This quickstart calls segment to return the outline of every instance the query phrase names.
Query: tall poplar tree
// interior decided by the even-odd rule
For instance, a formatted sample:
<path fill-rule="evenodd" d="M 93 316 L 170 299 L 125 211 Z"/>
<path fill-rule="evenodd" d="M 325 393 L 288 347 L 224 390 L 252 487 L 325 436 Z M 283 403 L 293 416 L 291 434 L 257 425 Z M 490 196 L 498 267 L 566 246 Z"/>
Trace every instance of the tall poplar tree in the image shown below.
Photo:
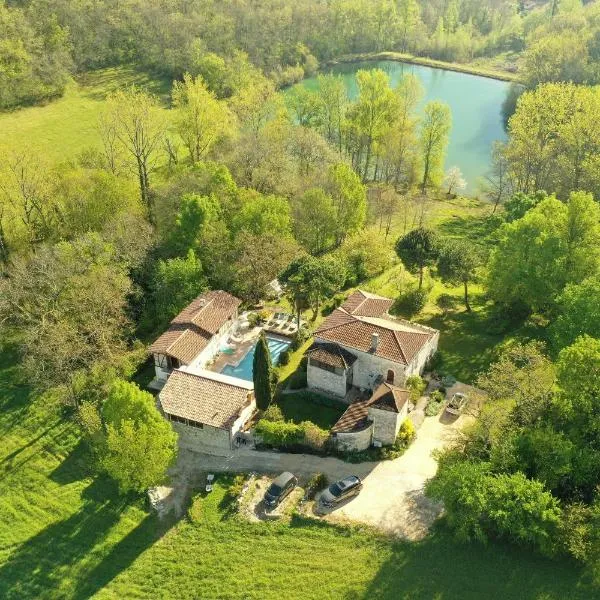
<path fill-rule="evenodd" d="M 253 360 L 253 373 L 254 389 L 257 407 L 261 410 L 266 410 L 269 406 L 273 399 L 274 392 L 272 375 L 273 371 L 271 358 L 266 338 L 264 332 L 261 332 L 256 347 Z"/>

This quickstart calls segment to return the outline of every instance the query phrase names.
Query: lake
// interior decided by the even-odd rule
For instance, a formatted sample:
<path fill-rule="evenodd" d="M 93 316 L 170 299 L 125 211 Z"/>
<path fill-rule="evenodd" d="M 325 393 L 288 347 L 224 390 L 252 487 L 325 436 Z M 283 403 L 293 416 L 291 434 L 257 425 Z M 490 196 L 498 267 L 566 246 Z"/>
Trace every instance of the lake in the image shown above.
<path fill-rule="evenodd" d="M 408 64 L 394 61 L 371 61 L 337 65 L 327 71 L 332 73 L 342 75 L 348 90 L 350 98 L 354 99 L 358 93 L 355 74 L 359 69 L 370 69 L 379 68 L 387 72 L 394 87 L 405 73 L 411 73 L 418 76 L 424 88 L 425 93 L 422 105 L 431 100 L 440 100 L 448 104 L 452 112 L 452 127 L 446 160 L 446 168 L 456 165 L 460 168 L 468 184 L 467 192 L 476 193 L 478 181 L 489 172 L 492 145 L 495 140 L 505 141 L 507 136 L 503 126 L 502 105 L 509 91 L 510 83 L 489 78 L 424 66 Z M 315 90 L 318 86 L 317 79 L 313 77 L 305 80 L 299 84 Z"/>

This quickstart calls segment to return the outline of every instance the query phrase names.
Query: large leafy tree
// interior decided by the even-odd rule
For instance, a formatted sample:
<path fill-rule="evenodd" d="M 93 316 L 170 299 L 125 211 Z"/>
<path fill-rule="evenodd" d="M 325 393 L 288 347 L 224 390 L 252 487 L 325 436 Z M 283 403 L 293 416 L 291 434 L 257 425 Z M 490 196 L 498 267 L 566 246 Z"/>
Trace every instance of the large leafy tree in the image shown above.
<path fill-rule="evenodd" d="M 113 247 L 105 242 L 96 234 L 89 234 L 70 242 L 62 242 L 53 246 L 42 246 L 32 257 L 15 260 L 9 272 L 10 276 L 0 282 L 0 323 L 19 328 L 25 369 L 29 380 L 43 389 L 60 385 L 74 404 L 79 401 L 74 386 L 75 378 L 97 365 L 117 367 L 126 355 L 127 350 L 126 337 L 130 329 L 130 323 L 126 316 L 127 298 L 132 288 L 123 263 L 119 262 Z"/>
<path fill-rule="evenodd" d="M 553 343 L 557 349 L 561 349 L 573 343 L 580 336 L 585 334 L 600 339 L 600 274 L 584 280 L 579 284 L 569 284 L 558 298 L 556 310 L 558 315 L 550 327 Z"/>
<path fill-rule="evenodd" d="M 338 224 L 336 220 L 336 209 L 332 197 L 321 189 L 315 188 L 309 190 L 294 201 L 293 211 L 294 217 L 294 227 L 296 238 L 310 254 L 319 254 L 330 248 L 335 242 L 338 229 Z"/>
<path fill-rule="evenodd" d="M 597 273 L 600 268 L 600 208 L 590 195 L 574 192 L 566 205 L 553 197 L 547 198 L 526 213 L 524 217 L 502 227 L 498 244 L 492 253 L 489 264 L 488 291 L 493 299 L 505 305 L 522 304 L 530 310 L 545 310 L 551 307 L 567 283 L 576 283 Z"/>
<path fill-rule="evenodd" d="M 273 379 L 273 370 L 271 358 L 266 338 L 263 331 L 261 332 L 256 347 L 253 359 L 253 372 L 254 390 L 257 406 L 261 410 L 267 410 L 273 399 L 274 390 Z"/>
<path fill-rule="evenodd" d="M 301 311 L 307 306 L 311 306 L 313 310 L 313 317 L 316 318 L 321 304 L 324 298 L 333 294 L 341 288 L 346 279 L 346 271 L 342 262 L 336 257 L 317 258 L 306 255 L 292 261 L 280 275 L 280 279 L 285 285 L 289 296 L 297 311 L 299 320 Z"/>
<path fill-rule="evenodd" d="M 482 262 L 480 253 L 473 244 L 465 240 L 450 240 L 442 243 L 437 264 L 438 271 L 442 280 L 456 284 L 462 284 L 464 289 L 464 299 L 466 310 L 471 311 L 468 294 L 468 284 L 476 279 L 476 270 Z"/>
<path fill-rule="evenodd" d="M 172 96 L 175 113 L 175 127 L 185 145 L 192 162 L 197 162 L 207 155 L 216 144 L 230 134 L 232 129 L 232 115 L 224 102 L 217 99 L 214 93 L 209 90 L 201 76 L 193 77 L 189 74 L 185 74 L 182 81 L 176 81 L 173 86 Z"/>
<path fill-rule="evenodd" d="M 168 468 L 176 456 L 177 436 L 168 422 L 161 415 L 157 409 L 152 395 L 139 389 L 135 384 L 121 380 L 115 380 L 102 410 L 102 417 L 105 429 L 104 447 L 101 451 L 101 466 L 118 484 L 121 492 L 143 492 L 151 486 L 160 483 L 165 476 Z"/>
<path fill-rule="evenodd" d="M 439 244 L 436 234 L 431 230 L 422 227 L 409 232 L 397 240 L 395 248 L 397 254 L 408 271 L 419 276 L 419 289 L 422 289 L 424 271 L 426 267 L 434 265 L 437 259 L 439 250 Z"/>

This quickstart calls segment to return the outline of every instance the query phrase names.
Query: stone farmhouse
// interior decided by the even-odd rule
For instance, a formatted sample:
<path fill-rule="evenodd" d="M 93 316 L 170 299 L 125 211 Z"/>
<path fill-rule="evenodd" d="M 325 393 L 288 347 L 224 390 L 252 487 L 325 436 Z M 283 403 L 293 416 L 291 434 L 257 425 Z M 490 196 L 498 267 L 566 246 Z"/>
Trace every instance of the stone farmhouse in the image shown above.
<path fill-rule="evenodd" d="M 335 309 L 315 333 L 315 342 L 308 353 L 307 382 L 309 388 L 343 399 L 357 398 L 331 431 L 339 447 L 356 450 L 363 450 L 373 443 L 384 445 L 393 444 L 401 425 L 408 413 L 408 392 L 402 388 L 408 376 L 422 373 L 427 361 L 436 353 L 439 337 L 437 330 L 408 321 L 390 317 L 388 312 L 394 300 L 357 290 L 339 308 Z"/>
<path fill-rule="evenodd" d="M 154 387 L 162 387 L 173 370 L 183 367 L 202 368 L 213 358 L 232 332 L 236 321 L 241 300 L 223 291 L 217 290 L 204 293 L 197 297 L 172 320 L 169 327 L 148 349 L 154 355 L 155 374 Z"/>
<path fill-rule="evenodd" d="M 227 342 L 238 325 L 238 310 L 241 300 L 223 291 L 209 291 L 196 298 L 172 320 L 168 329 L 148 349 L 154 355 L 155 378 L 151 386 L 160 390 L 158 398 L 161 410 L 179 434 L 179 445 L 184 448 L 210 447 L 215 450 L 228 451 L 232 448 L 236 434 L 244 427 L 256 408 L 252 382 L 214 372 L 204 368 Z"/>

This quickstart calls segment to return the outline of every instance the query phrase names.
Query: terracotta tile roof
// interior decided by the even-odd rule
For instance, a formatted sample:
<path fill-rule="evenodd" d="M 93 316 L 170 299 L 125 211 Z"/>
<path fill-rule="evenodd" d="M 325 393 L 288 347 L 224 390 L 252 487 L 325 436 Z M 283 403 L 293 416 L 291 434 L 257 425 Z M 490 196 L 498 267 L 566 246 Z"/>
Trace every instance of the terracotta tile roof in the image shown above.
<path fill-rule="evenodd" d="M 340 308 L 351 315 L 360 316 L 380 317 L 386 314 L 393 304 L 393 300 L 360 290 L 357 290 L 350 295 L 346 301 L 342 304 Z"/>
<path fill-rule="evenodd" d="M 382 383 L 375 391 L 369 399 L 356 401 L 350 405 L 340 418 L 331 429 L 331 433 L 348 433 L 361 430 L 369 423 L 368 412 L 370 407 L 397 413 L 401 411 L 403 407 L 409 399 L 409 392 L 406 390 L 387 383 Z"/>
<path fill-rule="evenodd" d="M 208 344 L 215 333 L 231 318 L 235 316 L 241 300 L 223 291 L 217 290 L 207 292 L 199 296 L 186 307 L 172 320 L 168 330 L 161 335 L 149 348 L 149 352 L 164 354 L 174 357 L 186 364 L 190 363 Z"/>
<path fill-rule="evenodd" d="M 159 395 L 160 404 L 165 413 L 220 428 L 228 429 L 238 417 L 242 409 L 250 404 L 253 391 L 253 383 L 209 371 L 200 370 L 191 372 L 176 369 L 171 374 Z"/>
<path fill-rule="evenodd" d="M 408 390 L 384 382 L 376 389 L 370 399 L 367 401 L 370 406 L 380 409 L 398 413 L 400 412 L 409 399 L 409 394 Z"/>
<path fill-rule="evenodd" d="M 320 340 L 339 344 L 345 347 L 373 353 L 377 356 L 402 364 L 408 365 L 414 357 L 435 333 L 435 330 L 428 330 L 403 321 L 393 321 L 389 319 L 374 319 L 367 317 L 357 317 L 346 313 L 341 309 L 336 309 L 314 334 Z M 377 349 L 372 352 L 372 339 L 375 332 L 379 337 Z"/>
<path fill-rule="evenodd" d="M 321 343 L 316 343 L 311 346 L 307 353 L 313 358 L 324 364 L 339 368 L 346 369 L 354 363 L 358 358 L 337 344 Z"/>
<path fill-rule="evenodd" d="M 331 429 L 331 433 L 348 433 L 361 430 L 368 424 L 368 404 L 366 400 L 360 400 L 352 403 Z"/>

